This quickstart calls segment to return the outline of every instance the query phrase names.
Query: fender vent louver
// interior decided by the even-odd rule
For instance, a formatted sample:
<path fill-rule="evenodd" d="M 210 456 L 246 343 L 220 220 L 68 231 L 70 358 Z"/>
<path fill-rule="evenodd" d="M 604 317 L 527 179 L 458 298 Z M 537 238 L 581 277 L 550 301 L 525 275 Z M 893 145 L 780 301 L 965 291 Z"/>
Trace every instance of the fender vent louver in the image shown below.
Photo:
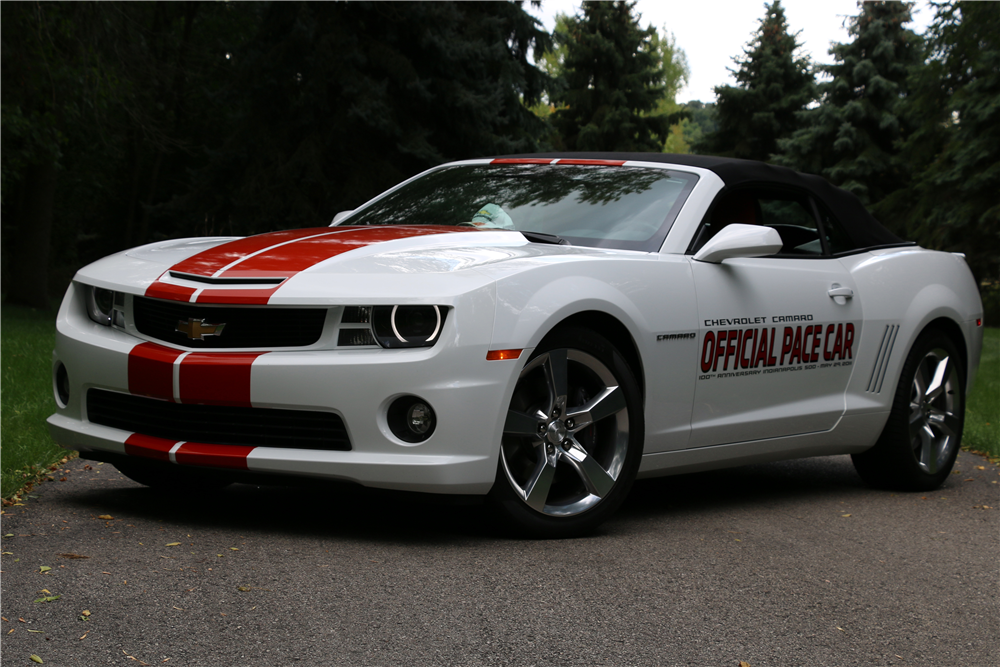
<path fill-rule="evenodd" d="M 899 325 L 887 325 L 882 338 L 873 369 L 866 391 L 870 393 L 880 393 L 882 388 L 889 361 L 899 329 Z"/>

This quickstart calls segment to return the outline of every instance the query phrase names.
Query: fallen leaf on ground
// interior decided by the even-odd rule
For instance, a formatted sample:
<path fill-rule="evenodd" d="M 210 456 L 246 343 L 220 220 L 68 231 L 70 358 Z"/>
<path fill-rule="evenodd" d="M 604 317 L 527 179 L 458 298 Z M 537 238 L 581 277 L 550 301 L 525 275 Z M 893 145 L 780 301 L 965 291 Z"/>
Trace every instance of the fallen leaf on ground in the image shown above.
<path fill-rule="evenodd" d="M 851 514 L 844 514 L 843 513 L 842 518 L 846 518 L 851 517 Z"/>
<path fill-rule="evenodd" d="M 38 630 L 29 629 L 26 631 L 33 633 L 44 633 L 44 631 Z"/>
<path fill-rule="evenodd" d="M 103 520 L 113 520 L 114 518 L 113 516 L 105 514 L 106 515 L 100 515 L 96 518 Z"/>
<path fill-rule="evenodd" d="M 54 601 L 60 599 L 61 595 L 56 595 L 52 596 L 45 596 L 34 600 L 35 603 L 45 603 Z"/>
<path fill-rule="evenodd" d="M 170 543 L 168 543 L 164 546 L 178 546 L 182 543 L 178 542 L 174 542 Z"/>
<path fill-rule="evenodd" d="M 33 662 L 40 664 L 44 664 L 43 660 L 38 655 L 32 654 L 31 653 L 30 658 Z"/>
<path fill-rule="evenodd" d="M 40 573 L 44 573 L 50 571 L 52 568 L 48 566 L 41 566 L 39 571 Z"/>
<path fill-rule="evenodd" d="M 129 659 L 136 661 L 141 665 L 147 665 L 149 664 L 129 654 L 124 650 L 122 650 L 122 653 L 126 655 Z"/>
<path fill-rule="evenodd" d="M 63 558 L 72 559 L 87 559 L 91 557 L 87 556 L 73 553 L 63 553 L 58 555 Z"/>

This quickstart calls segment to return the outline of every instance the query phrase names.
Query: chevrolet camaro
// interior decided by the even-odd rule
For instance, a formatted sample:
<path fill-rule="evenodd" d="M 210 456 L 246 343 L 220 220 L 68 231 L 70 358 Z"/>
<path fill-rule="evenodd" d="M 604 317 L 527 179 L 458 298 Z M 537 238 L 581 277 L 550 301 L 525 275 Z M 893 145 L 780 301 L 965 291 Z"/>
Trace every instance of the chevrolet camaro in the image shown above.
<path fill-rule="evenodd" d="M 323 227 L 283 230 L 252 236 L 172 239 L 121 252 L 79 269 L 59 309 L 52 374 L 57 410 L 48 420 L 55 441 L 86 458 L 109 462 L 142 485 L 195 492 L 247 480 L 321 478 L 402 491 L 482 497 L 509 523 L 530 536 L 561 537 L 590 531 L 616 511 L 636 479 L 808 456 L 850 454 L 861 478 L 876 487 L 929 490 L 945 481 L 960 447 L 966 392 L 973 381 L 982 347 L 982 306 L 972 274 L 960 254 L 927 250 L 898 238 L 878 223 L 854 196 L 816 177 L 757 162 L 709 156 L 643 154 L 537 154 L 451 162 L 413 177 Z"/>

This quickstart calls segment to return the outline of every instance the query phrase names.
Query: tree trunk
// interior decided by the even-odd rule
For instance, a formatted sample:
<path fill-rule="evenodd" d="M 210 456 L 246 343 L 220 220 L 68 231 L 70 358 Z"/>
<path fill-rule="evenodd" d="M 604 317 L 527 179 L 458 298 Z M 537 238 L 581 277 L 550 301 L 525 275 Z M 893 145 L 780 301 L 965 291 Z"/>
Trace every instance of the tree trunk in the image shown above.
<path fill-rule="evenodd" d="M 48 276 L 54 199 L 58 168 L 54 157 L 50 157 L 44 161 L 28 165 L 25 169 L 22 183 L 23 191 L 22 204 L 17 210 L 16 231 L 13 238 L 13 252 L 10 256 L 11 265 L 5 290 L 7 302 L 45 309 L 49 306 Z"/>

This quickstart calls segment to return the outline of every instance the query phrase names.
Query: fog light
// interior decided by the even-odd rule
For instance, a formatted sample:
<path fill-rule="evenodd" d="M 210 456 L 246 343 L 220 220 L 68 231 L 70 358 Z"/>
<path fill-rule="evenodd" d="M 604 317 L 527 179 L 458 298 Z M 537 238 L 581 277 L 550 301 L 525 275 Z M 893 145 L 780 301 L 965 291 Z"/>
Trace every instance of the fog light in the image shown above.
<path fill-rule="evenodd" d="M 390 405 L 387 416 L 387 421 L 391 431 L 396 437 L 405 442 L 414 443 L 423 442 L 432 435 L 436 426 L 436 418 L 433 409 L 423 400 L 413 396 L 404 396 L 397 399 Z"/>
<path fill-rule="evenodd" d="M 59 362 L 56 369 L 55 378 L 55 390 L 57 399 L 60 405 L 64 407 L 68 405 L 70 397 L 70 387 L 68 377 L 68 372 L 63 364 Z"/>
<path fill-rule="evenodd" d="M 407 426 L 415 435 L 425 435 L 433 426 L 433 413 L 427 405 L 421 402 L 419 402 L 410 406 L 406 414 Z"/>

